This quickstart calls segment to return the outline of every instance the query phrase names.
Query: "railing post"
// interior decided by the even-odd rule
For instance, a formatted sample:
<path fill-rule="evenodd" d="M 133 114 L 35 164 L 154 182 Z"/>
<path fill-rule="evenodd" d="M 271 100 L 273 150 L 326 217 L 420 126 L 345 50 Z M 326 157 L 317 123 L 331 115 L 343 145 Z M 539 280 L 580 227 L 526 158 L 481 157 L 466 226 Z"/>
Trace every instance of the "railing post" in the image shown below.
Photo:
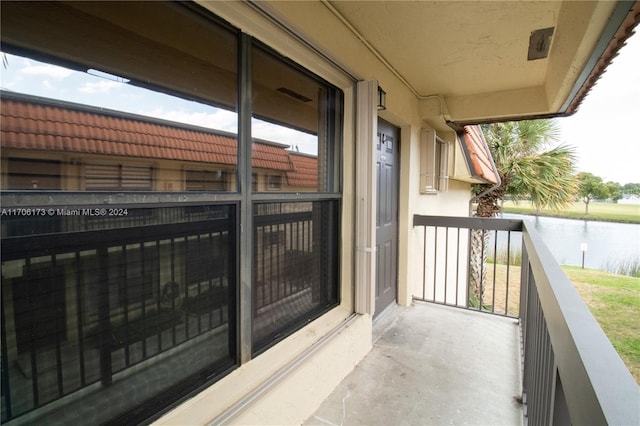
<path fill-rule="evenodd" d="M 527 250 L 524 244 L 522 244 L 521 274 L 520 279 L 520 313 L 519 315 L 521 327 L 522 339 L 523 345 L 526 338 L 526 328 L 528 305 L 529 274 L 529 262 Z"/>
<path fill-rule="evenodd" d="M 109 276 L 108 251 L 106 247 L 102 247 L 97 250 L 99 283 L 98 292 L 98 313 L 99 335 L 100 361 L 101 382 L 104 386 L 108 386 L 112 384 L 111 334 L 111 330 L 109 296 Z"/>
<path fill-rule="evenodd" d="M 1 371 L 1 380 L 0 384 L 2 387 L 2 391 L 7 418 L 10 419 L 13 417 L 12 411 L 13 411 L 11 396 L 12 395 L 10 386 L 7 343 L 6 330 L 5 313 L 6 311 L 5 306 L 5 292 L 1 291 L 2 309 L 0 313 L 2 319 L 1 324 L 2 325 L 1 332 L 1 363 L 0 367 Z"/>

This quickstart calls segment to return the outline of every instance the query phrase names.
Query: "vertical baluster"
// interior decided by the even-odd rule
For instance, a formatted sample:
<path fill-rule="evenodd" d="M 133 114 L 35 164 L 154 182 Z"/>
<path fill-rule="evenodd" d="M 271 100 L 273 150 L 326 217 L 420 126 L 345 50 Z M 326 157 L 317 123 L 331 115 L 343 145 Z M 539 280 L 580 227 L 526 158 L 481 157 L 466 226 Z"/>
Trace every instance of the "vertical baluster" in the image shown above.
<path fill-rule="evenodd" d="M 37 344 L 34 336 L 36 336 L 35 331 L 35 320 L 32 316 L 29 321 L 30 327 L 30 338 L 29 342 L 31 370 L 32 389 L 33 401 L 33 408 L 39 407 L 38 367 L 37 366 Z M 25 264 L 25 275 L 26 279 L 24 284 L 26 288 L 27 303 L 29 315 L 34 311 L 33 303 L 31 293 L 32 290 L 31 285 L 32 272 L 31 271 L 31 258 L 27 258 Z"/>
<path fill-rule="evenodd" d="M 422 286 L 422 299 L 426 301 L 426 281 L 427 259 L 427 226 L 423 226 L 423 263 Z"/>
<path fill-rule="evenodd" d="M 509 316 L 509 290 L 510 272 L 511 264 L 510 266 L 511 258 L 510 254 L 511 248 L 511 231 L 507 231 L 507 245 L 506 274 L 506 278 L 505 309 L 505 315 Z"/>
<path fill-rule="evenodd" d="M 269 258 L 268 256 L 269 264 L 269 273 L 270 281 L 269 279 L 270 291 L 270 303 L 275 303 L 278 299 L 278 290 L 277 286 L 278 284 L 277 269 L 277 265 L 274 265 L 274 238 L 275 234 L 274 229 L 274 225 L 269 225 L 269 236 L 268 240 L 269 250 Z M 277 245 L 276 248 L 277 251 Z"/>
<path fill-rule="evenodd" d="M 176 265 L 175 252 L 175 238 L 171 238 L 170 243 L 170 265 L 171 269 L 170 276 L 170 282 L 169 286 L 171 287 L 169 291 L 171 302 L 171 308 L 172 312 L 171 319 L 175 318 L 176 312 L 175 300 L 176 282 L 176 273 L 175 269 Z M 176 322 L 172 321 L 172 346 L 175 347 L 177 342 L 176 337 L 176 328 L 175 323 Z"/>
<path fill-rule="evenodd" d="M 146 313 L 147 287 L 147 263 L 145 257 L 146 257 L 145 246 L 145 242 L 140 242 L 141 273 L 142 298 L 141 305 L 141 315 L 144 332 L 142 338 L 142 358 L 143 360 L 147 358 L 147 338 L 149 333 L 146 332 L 148 326 L 147 322 Z"/>
<path fill-rule="evenodd" d="M 119 294 L 121 303 L 123 307 L 124 331 L 124 349 L 125 359 L 124 364 L 126 368 L 130 366 L 130 354 L 131 332 L 129 318 L 129 297 L 128 299 L 129 288 L 131 284 L 129 281 L 129 259 L 127 246 L 123 245 L 121 248 L 122 256 L 121 265 L 117 265 L 120 272 L 118 285 L 120 286 L 120 290 Z"/>
<path fill-rule="evenodd" d="M 100 361 L 101 381 L 104 386 L 109 386 L 112 382 L 112 358 L 111 354 L 112 344 L 112 335 L 110 315 L 110 303 L 109 298 L 110 294 L 109 277 L 109 266 L 108 251 L 106 247 L 102 247 L 97 250 L 99 276 L 98 285 L 98 313 L 99 331 L 100 353 Z"/>
<path fill-rule="evenodd" d="M 62 330 L 66 327 L 66 311 L 61 319 L 57 313 L 56 314 L 54 319 L 55 325 L 54 329 L 55 339 L 56 371 L 57 375 L 57 385 L 58 399 L 64 395 L 64 384 L 62 361 L 61 343 L 60 334 Z M 66 284 L 62 287 L 63 295 L 58 294 L 58 287 L 56 281 L 57 275 L 56 270 L 57 262 L 56 255 L 51 255 L 51 272 L 49 278 L 49 283 L 55 308 L 56 309 L 61 306 L 66 306 L 64 300 L 60 300 L 61 295 L 64 299 L 64 292 L 66 292 Z"/>
<path fill-rule="evenodd" d="M 447 293 L 448 259 L 448 253 L 449 227 L 445 227 L 445 253 L 444 274 L 444 296 L 443 300 L 444 304 L 447 304 Z"/>
<path fill-rule="evenodd" d="M 275 246 L 276 254 L 276 258 L 277 296 L 278 300 L 285 298 L 283 284 L 282 261 L 282 255 L 281 251 L 282 247 L 280 243 L 281 228 L 280 224 L 275 226 L 276 231 L 275 232 L 276 242 Z"/>
<path fill-rule="evenodd" d="M 1 292 L 2 304 L 2 308 L 0 312 L 2 316 L 2 324 L 0 340 L 1 338 L 1 366 L 0 364 L 1 372 L 1 380 L 2 392 L 5 402 L 6 420 L 11 420 L 13 416 L 12 397 L 11 399 L 12 391 L 10 384 L 7 347 L 5 310 L 5 291 Z M 1 421 L 5 421 L 4 417 Z"/>
<path fill-rule="evenodd" d="M 188 293 L 189 283 L 185 277 L 194 277 L 195 276 L 198 281 L 200 278 L 200 272 L 204 269 L 206 269 L 206 265 L 202 265 L 200 251 L 198 245 L 193 253 L 196 257 L 196 262 L 191 261 L 191 266 L 193 267 L 193 271 L 189 271 L 190 267 L 189 260 L 191 257 L 189 251 L 189 244 L 190 236 L 184 236 L 183 259 L 184 275 L 185 279 L 184 284 L 184 301 L 188 300 Z M 185 324 L 185 340 L 188 340 L 190 336 L 190 332 L 188 312 L 183 309 L 184 320 Z"/>
<path fill-rule="evenodd" d="M 164 262 L 163 261 L 160 244 L 160 240 L 156 240 L 155 245 L 156 249 L 157 265 L 157 289 L 156 312 L 156 330 L 157 336 L 156 343 L 157 349 L 156 353 L 160 353 L 162 349 L 162 331 L 160 321 L 159 321 L 161 309 L 161 304 L 163 295 L 162 282 L 162 273 L 161 266 Z"/>
<path fill-rule="evenodd" d="M 457 253 L 459 254 L 456 256 L 456 268 L 455 291 L 455 304 L 459 306 L 459 268 L 460 254 L 459 256 L 460 250 L 460 228 L 457 228 L 456 252 Z"/>
<path fill-rule="evenodd" d="M 467 292 L 466 297 L 465 308 L 470 308 L 470 298 L 473 293 L 471 276 L 472 270 L 471 263 L 472 259 L 472 255 L 473 237 L 474 229 L 467 228 L 468 235 L 467 240 L 467 267 L 466 280 L 467 278 L 466 286 Z"/>
<path fill-rule="evenodd" d="M 480 285 L 479 292 L 479 303 L 478 310 L 481 311 L 483 310 L 483 301 L 485 288 L 485 284 L 484 275 L 486 266 L 484 261 L 485 257 L 485 250 L 486 248 L 484 243 L 486 230 L 482 228 L 481 241 L 480 272 L 479 287 Z"/>
<path fill-rule="evenodd" d="M 206 253 L 207 261 L 205 264 L 206 267 L 204 276 L 209 280 L 211 280 L 213 276 L 213 272 L 215 269 L 213 253 L 210 249 L 208 250 L 204 248 L 204 245 L 200 234 L 198 234 L 196 239 L 197 243 L 196 247 L 197 247 L 198 252 L 203 251 Z M 201 314 L 196 306 L 195 312 L 196 318 L 196 335 L 201 335 Z M 193 300 L 200 300 L 202 293 L 202 277 L 198 277 L 197 281 L 196 296 Z M 211 239 L 211 235 L 210 232 L 207 236 L 207 241 Z M 189 296 L 187 292 L 187 301 Z"/>
<path fill-rule="evenodd" d="M 267 293 L 269 286 L 268 282 L 267 269 L 267 242 L 268 244 L 266 233 L 265 226 L 260 226 L 261 244 L 260 252 L 261 258 L 262 280 L 261 290 L 262 296 L 260 305 L 258 307 L 266 306 L 269 302 L 267 298 Z"/>
<path fill-rule="evenodd" d="M 209 249 L 212 254 L 217 252 L 215 244 L 223 240 L 221 233 L 217 233 L 214 239 L 214 235 L 212 232 L 209 239 Z M 226 275 L 226 262 L 227 250 L 222 250 L 222 260 L 221 258 L 222 265 L 217 266 L 221 268 L 223 274 L 218 276 L 218 287 L 222 288 L 223 285 L 222 280 L 222 275 Z M 214 305 L 213 276 L 209 280 L 208 289 L 209 287 L 209 294 L 210 306 Z M 213 309 L 211 308 L 209 310 L 209 329 L 213 329 Z M 219 319 L 220 325 L 223 321 L 223 310 L 221 307 L 219 310 Z"/>
<path fill-rule="evenodd" d="M 496 302 L 495 300 L 497 280 L 497 262 L 498 254 L 497 249 L 498 239 L 499 235 L 497 230 L 494 230 L 494 247 L 493 254 L 494 252 L 493 270 L 492 291 L 491 312 L 494 313 L 495 311 L 495 306 Z"/>
<path fill-rule="evenodd" d="M 76 287 L 76 301 L 77 323 L 78 342 L 80 378 L 80 386 L 82 387 L 86 386 L 86 378 L 84 346 L 84 331 L 83 326 L 84 322 L 83 318 L 84 314 L 83 304 L 84 300 L 84 276 L 82 268 L 82 262 L 80 252 L 76 250 L 75 255 L 75 265 Z"/>
<path fill-rule="evenodd" d="M 209 329 L 213 329 L 213 307 L 214 302 L 213 295 L 214 297 L 213 280 L 214 278 L 212 274 L 207 281 L 209 304 L 208 314 L 209 322 Z M 218 242 L 222 235 L 217 234 L 214 239 L 214 234 L 210 232 L 208 241 L 209 249 L 209 253 L 212 255 L 217 252 L 215 249 L 214 240 Z M 216 268 L 221 268 L 225 267 L 223 262 L 223 265 L 213 265 L 216 271 L 218 270 Z M 218 282 L 221 287 L 222 283 L 221 280 L 220 275 L 218 277 L 219 281 Z M 224 250 L 222 256 L 224 257 Z M 221 258 L 220 261 L 224 262 Z"/>

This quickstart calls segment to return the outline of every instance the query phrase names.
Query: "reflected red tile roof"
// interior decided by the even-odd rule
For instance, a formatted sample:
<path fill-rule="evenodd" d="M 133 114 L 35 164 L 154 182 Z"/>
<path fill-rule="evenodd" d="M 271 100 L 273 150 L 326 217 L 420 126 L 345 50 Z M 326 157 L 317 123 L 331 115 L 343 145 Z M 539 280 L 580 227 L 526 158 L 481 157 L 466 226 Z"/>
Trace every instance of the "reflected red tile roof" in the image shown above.
<path fill-rule="evenodd" d="M 157 121 L 126 117 L 57 105 L 2 96 L 0 108 L 1 130 L 0 139 L 2 148 L 111 155 L 204 162 L 233 165 L 237 162 L 237 141 L 233 135 L 186 126 L 164 124 Z M 252 163 L 254 167 L 288 171 L 291 166 L 285 145 L 254 142 Z"/>
<path fill-rule="evenodd" d="M 468 125 L 463 127 L 462 143 L 464 144 L 471 176 L 477 178 L 481 179 L 488 183 L 498 184 L 499 178 L 496 173 L 492 156 L 481 129 L 479 125 Z"/>
<path fill-rule="evenodd" d="M 288 183 L 292 186 L 313 187 L 317 187 L 318 179 L 318 166 L 317 157 L 294 152 L 290 152 L 289 157 L 291 161 L 292 169 L 287 173 Z"/>
<path fill-rule="evenodd" d="M 252 163 L 253 167 L 286 171 L 290 171 L 290 165 L 288 153 L 283 146 L 278 146 L 254 142 L 252 148 Z"/>

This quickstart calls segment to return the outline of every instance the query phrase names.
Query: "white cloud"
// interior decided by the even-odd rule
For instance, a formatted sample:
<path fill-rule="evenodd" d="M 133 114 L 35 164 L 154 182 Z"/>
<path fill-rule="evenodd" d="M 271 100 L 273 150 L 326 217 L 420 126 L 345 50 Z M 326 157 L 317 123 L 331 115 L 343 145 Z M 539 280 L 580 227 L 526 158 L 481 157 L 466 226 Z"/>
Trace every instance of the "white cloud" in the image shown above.
<path fill-rule="evenodd" d="M 640 67 L 640 36 L 636 33 L 621 50 L 619 54 L 608 67 L 606 72 L 592 89 L 575 115 L 557 120 L 562 130 L 563 142 L 576 146 L 579 155 L 578 167 L 579 171 L 589 172 L 601 177 L 607 181 L 611 180 L 620 183 L 640 182 L 639 164 L 640 148 L 634 127 L 640 115 L 640 76 L 637 72 Z"/>
<path fill-rule="evenodd" d="M 289 145 L 291 150 L 298 150 L 304 153 L 317 155 L 317 137 L 313 135 L 283 126 L 278 125 L 255 119 L 252 122 L 252 137 L 272 141 Z"/>
<path fill-rule="evenodd" d="M 35 65 L 30 61 L 26 61 L 26 66 L 20 69 L 20 73 L 30 75 L 44 75 L 52 78 L 61 79 L 70 76 L 73 72 L 72 70 L 57 66 L 44 64 Z"/>
<path fill-rule="evenodd" d="M 142 115 L 153 117 L 176 122 L 194 125 L 214 129 L 235 133 L 237 132 L 237 113 L 221 109 L 216 109 L 211 106 L 210 111 L 200 111 L 170 110 L 166 111 L 161 108 L 157 108 L 149 111 L 141 112 Z"/>
<path fill-rule="evenodd" d="M 113 89 L 121 87 L 124 84 L 119 82 L 114 81 L 110 81 L 104 80 L 105 81 L 90 82 L 83 84 L 78 90 L 83 93 L 94 94 L 98 93 L 102 93 L 102 94 L 111 92 Z"/>

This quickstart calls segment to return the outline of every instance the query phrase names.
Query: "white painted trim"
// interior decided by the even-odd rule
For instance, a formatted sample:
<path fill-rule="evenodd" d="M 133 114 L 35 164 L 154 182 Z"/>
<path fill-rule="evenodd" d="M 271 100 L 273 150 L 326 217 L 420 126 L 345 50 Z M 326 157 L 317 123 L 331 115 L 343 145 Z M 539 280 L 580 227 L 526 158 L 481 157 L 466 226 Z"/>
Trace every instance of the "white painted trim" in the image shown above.
<path fill-rule="evenodd" d="M 373 315 L 375 310 L 376 260 L 376 201 L 377 196 L 376 187 L 376 160 L 377 114 L 377 97 L 378 85 L 377 81 L 362 81 L 357 83 L 356 130 L 355 176 L 356 182 L 356 219 L 355 236 L 356 244 L 355 262 L 356 266 L 355 275 L 355 309 L 356 313 Z"/>

